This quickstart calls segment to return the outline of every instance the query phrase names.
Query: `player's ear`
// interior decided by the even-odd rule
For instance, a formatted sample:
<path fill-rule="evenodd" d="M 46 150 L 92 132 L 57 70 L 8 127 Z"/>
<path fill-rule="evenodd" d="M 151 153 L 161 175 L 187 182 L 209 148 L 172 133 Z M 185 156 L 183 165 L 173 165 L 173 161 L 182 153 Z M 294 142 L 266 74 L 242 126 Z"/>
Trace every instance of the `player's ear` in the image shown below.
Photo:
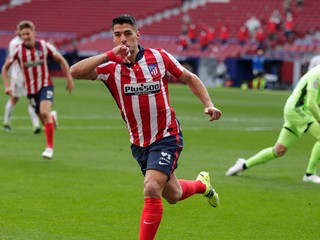
<path fill-rule="evenodd" d="M 141 38 L 140 37 L 140 31 L 137 31 L 136 36 L 137 34 L 137 39 Z"/>

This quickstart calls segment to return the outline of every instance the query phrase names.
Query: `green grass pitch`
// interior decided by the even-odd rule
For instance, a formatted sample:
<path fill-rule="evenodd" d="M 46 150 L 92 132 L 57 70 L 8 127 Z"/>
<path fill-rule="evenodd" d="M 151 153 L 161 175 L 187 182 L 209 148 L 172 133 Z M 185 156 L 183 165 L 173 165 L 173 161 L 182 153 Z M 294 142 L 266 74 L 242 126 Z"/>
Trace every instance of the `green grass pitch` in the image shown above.
<path fill-rule="evenodd" d="M 60 126 L 55 135 L 55 152 L 54 159 L 50 161 L 40 158 L 45 146 L 44 134 L 36 135 L 32 133 L 31 123 L 28 117 L 26 99 L 21 99 L 15 110 L 12 125 L 15 133 L 0 132 L 0 240 L 101 240 L 137 240 L 140 215 L 143 204 L 143 177 L 129 149 L 129 138 L 117 107 L 107 89 L 101 82 L 76 81 L 76 86 L 71 96 L 65 90 L 65 79 L 55 78 L 55 108 L 58 112 Z M 203 112 L 203 108 L 201 104 L 185 85 L 170 85 L 171 101 L 181 123 L 184 135 L 185 147 L 181 155 L 177 172 L 179 178 L 194 179 L 201 170 L 209 171 L 215 187 L 220 196 L 221 205 L 215 209 L 209 206 L 203 196 L 197 195 L 175 205 L 170 205 L 164 201 L 164 214 L 156 239 L 212 240 L 249 239 L 266 240 L 273 239 L 290 240 L 307 238 L 311 240 L 320 239 L 319 219 L 320 213 L 320 186 L 301 182 L 314 141 L 310 136 L 306 135 L 282 158 L 249 170 L 239 177 L 225 177 L 225 171 L 240 157 L 247 158 L 263 148 L 273 145 L 282 126 L 282 109 L 290 91 L 243 91 L 236 89 L 208 89 L 215 105 L 223 111 L 223 116 L 219 121 L 211 123 Z M 0 85 L 0 115 L 2 120 L 4 105 L 8 99 Z"/>

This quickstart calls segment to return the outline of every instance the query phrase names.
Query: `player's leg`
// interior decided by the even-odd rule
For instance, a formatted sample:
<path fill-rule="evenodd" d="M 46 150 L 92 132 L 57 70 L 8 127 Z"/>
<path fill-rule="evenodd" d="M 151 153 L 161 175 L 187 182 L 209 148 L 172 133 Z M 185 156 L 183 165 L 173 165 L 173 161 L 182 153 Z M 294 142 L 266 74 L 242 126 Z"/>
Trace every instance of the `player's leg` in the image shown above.
<path fill-rule="evenodd" d="M 319 184 L 320 183 L 320 179 L 316 174 L 316 169 L 320 162 L 320 126 L 318 122 L 313 122 L 309 127 L 307 131 L 307 133 L 314 137 L 317 141 L 314 145 L 312 149 L 311 154 L 306 171 L 306 173 L 303 178 L 303 181 L 318 183 Z"/>
<path fill-rule="evenodd" d="M 173 204 L 177 203 L 177 202 L 186 198 L 185 196 L 187 193 L 185 192 L 190 192 L 194 190 L 191 190 L 192 186 L 188 186 L 188 180 L 178 180 L 175 173 L 172 173 L 169 180 L 164 187 L 162 194 L 162 197 L 165 198 L 168 203 Z M 195 192 L 192 194 L 189 195 L 193 195 Z M 187 182 L 184 184 L 182 183 Z"/>
<path fill-rule="evenodd" d="M 39 115 L 44 125 L 44 130 L 46 138 L 46 148 L 42 155 L 45 158 L 51 159 L 53 155 L 53 146 L 54 134 L 54 130 L 55 130 L 53 121 L 50 114 L 52 105 L 52 102 L 48 100 L 42 100 L 40 103 L 40 111 Z"/>
<path fill-rule="evenodd" d="M 256 76 L 252 81 L 252 88 L 254 89 L 258 89 L 258 83 L 259 85 L 258 79 Z"/>
<path fill-rule="evenodd" d="M 245 160 L 241 158 L 236 162 L 236 164 L 229 168 L 227 172 L 226 173 L 227 176 L 232 176 L 240 174 L 242 171 L 253 167 L 262 164 L 266 163 L 278 157 L 282 157 L 289 148 L 299 139 L 299 135 L 298 135 L 293 131 L 288 128 L 284 127 L 283 127 L 279 135 L 278 139 L 276 143 L 273 147 L 266 148 L 260 151 L 256 154 L 246 160 Z"/>
<path fill-rule="evenodd" d="M 245 164 L 245 168 L 250 168 L 257 165 L 263 164 L 278 157 L 282 157 L 285 153 L 299 138 L 299 136 L 289 129 L 284 127 L 281 131 L 279 135 L 278 139 L 276 143 L 273 147 L 267 148 L 261 151 L 247 160 Z"/>
<path fill-rule="evenodd" d="M 14 110 L 14 108 L 19 99 L 18 97 L 11 96 L 7 102 L 5 106 L 4 117 L 3 122 L 3 126 L 6 131 L 10 131 L 12 130 L 11 125 L 11 117 Z"/>
<path fill-rule="evenodd" d="M 152 144 L 150 147 L 144 148 L 133 146 L 132 151 L 133 155 L 137 160 L 145 176 L 144 181 L 144 205 L 140 221 L 140 240 L 148 240 L 154 239 L 162 218 L 163 210 L 163 206 L 161 197 L 168 180 L 170 183 L 170 178 L 177 166 L 178 159 L 183 146 L 183 138 L 181 133 L 180 135 L 166 137 Z M 175 188 L 171 193 L 170 201 L 177 202 L 181 196 L 181 187 L 177 184 L 175 184 Z M 175 175 L 174 178 L 177 182 Z"/>
<path fill-rule="evenodd" d="M 38 115 L 36 113 L 34 108 L 29 104 L 28 105 L 28 111 L 33 127 L 34 133 L 37 134 L 41 132 L 40 123 Z"/>
<path fill-rule="evenodd" d="M 266 79 L 265 79 L 263 74 L 262 74 L 259 79 L 259 88 L 260 90 L 264 90 L 266 86 Z"/>
<path fill-rule="evenodd" d="M 195 194 L 201 194 L 206 197 L 210 205 L 214 207 L 217 207 L 219 203 L 219 199 L 218 195 L 211 185 L 209 173 L 205 172 L 200 172 L 196 180 L 177 179 L 177 178 L 174 172 L 171 176 L 170 179 L 164 188 L 162 195 L 170 204 L 175 204 L 176 202 L 181 201 L 194 195 Z"/>
<path fill-rule="evenodd" d="M 20 97 L 24 96 L 24 93 L 23 82 L 18 79 L 17 77 L 13 76 L 11 76 L 10 83 L 11 89 L 11 93 L 10 98 L 6 104 L 5 109 L 4 117 L 4 121 L 3 125 L 5 130 L 10 131 L 12 130 L 10 124 L 11 126 L 11 117 L 14 110 L 14 108 L 18 101 Z M 15 74 L 13 70 L 11 74 Z"/>
<path fill-rule="evenodd" d="M 12 80 L 12 84 L 14 84 L 14 86 L 12 86 L 13 90 L 13 96 L 20 97 L 18 98 L 25 97 L 26 95 L 26 91 L 25 89 L 23 77 L 20 71 L 21 70 L 17 70 L 13 72 L 12 71 L 13 76 L 11 80 Z M 34 133 L 40 133 L 41 129 L 40 130 L 39 118 L 35 110 L 29 102 L 28 107 L 28 111 L 32 124 Z"/>
<path fill-rule="evenodd" d="M 52 106 L 53 98 L 53 88 L 51 85 L 50 87 L 46 87 L 41 89 L 39 93 L 39 99 L 40 105 L 39 112 L 39 116 L 44 126 L 45 133 L 46 139 L 46 148 L 42 155 L 45 158 L 51 159 L 53 156 L 53 150 L 54 130 L 55 130 L 54 123 L 53 119 L 51 115 Z"/>
<path fill-rule="evenodd" d="M 140 219 L 140 223 L 139 240 L 152 240 L 154 239 L 161 221 L 163 213 L 163 205 L 161 197 L 162 192 L 165 185 L 168 179 L 168 175 L 165 173 L 158 170 L 151 169 L 146 171 L 144 182 L 144 205 Z"/>

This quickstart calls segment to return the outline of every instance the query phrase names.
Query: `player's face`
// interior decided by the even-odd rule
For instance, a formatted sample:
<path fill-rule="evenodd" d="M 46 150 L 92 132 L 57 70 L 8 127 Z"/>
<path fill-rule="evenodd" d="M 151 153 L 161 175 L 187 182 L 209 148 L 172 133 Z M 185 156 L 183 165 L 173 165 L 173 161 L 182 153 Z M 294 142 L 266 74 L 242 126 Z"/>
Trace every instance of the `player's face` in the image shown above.
<path fill-rule="evenodd" d="M 138 30 L 137 32 L 137 29 L 129 24 L 115 24 L 113 30 L 113 38 L 116 45 L 123 45 L 127 46 L 130 50 L 131 54 L 132 53 L 138 50 L 138 39 L 140 38 L 140 34 Z"/>
<path fill-rule="evenodd" d="M 35 32 L 31 29 L 29 28 L 25 28 L 20 31 L 20 35 L 25 45 L 30 47 L 34 47 L 35 37 Z"/>

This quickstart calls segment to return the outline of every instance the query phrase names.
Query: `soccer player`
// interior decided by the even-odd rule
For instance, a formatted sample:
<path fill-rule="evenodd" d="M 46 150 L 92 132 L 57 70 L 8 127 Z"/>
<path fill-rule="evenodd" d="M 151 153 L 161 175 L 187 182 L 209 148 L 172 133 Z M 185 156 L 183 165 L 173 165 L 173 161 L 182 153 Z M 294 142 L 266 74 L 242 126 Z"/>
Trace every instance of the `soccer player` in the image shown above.
<path fill-rule="evenodd" d="M 66 88 L 70 93 L 74 86 L 72 77 L 69 71 L 69 65 L 63 56 L 58 52 L 54 46 L 44 40 L 37 40 L 35 37 L 35 25 L 30 21 L 21 21 L 18 26 L 19 32 L 24 43 L 19 44 L 8 57 L 2 69 L 2 74 L 5 88 L 9 88 L 8 71 L 14 61 L 18 61 L 20 67 L 22 71 L 25 81 L 25 86 L 28 98 L 30 103 L 39 117 L 44 127 L 46 139 L 46 146 L 45 150 L 42 154 L 42 157 L 49 159 L 53 158 L 53 142 L 55 126 L 57 123 L 57 115 L 56 111 L 52 111 L 53 96 L 54 90 L 52 79 L 48 67 L 48 57 L 50 57 L 59 63 L 67 79 L 67 83 Z"/>
<path fill-rule="evenodd" d="M 284 124 L 277 141 L 274 146 L 264 149 L 248 159 L 239 158 L 235 164 L 226 173 L 227 176 L 239 175 L 242 171 L 267 162 L 278 157 L 282 157 L 289 148 L 300 138 L 303 133 L 307 133 L 316 139 L 316 143 L 314 144 L 306 171 L 302 179 L 305 182 L 310 182 L 320 184 L 320 178 L 316 173 L 316 169 L 320 161 L 320 115 L 319 108 L 320 100 L 319 96 L 320 90 L 320 65 L 318 65 L 309 70 L 300 80 L 286 102 L 284 109 Z"/>
<path fill-rule="evenodd" d="M 257 55 L 253 57 L 252 62 L 252 70 L 254 78 L 252 81 L 252 88 L 255 89 L 265 90 L 266 81 L 264 77 L 265 71 L 265 61 L 264 52 L 262 49 L 258 49 L 257 54 Z"/>
<path fill-rule="evenodd" d="M 14 61 L 10 69 L 10 86 L 5 89 L 5 93 L 9 95 L 10 97 L 5 106 L 4 118 L 3 123 L 4 130 L 8 131 L 8 132 L 12 131 L 11 122 L 11 116 L 15 106 L 18 102 L 19 98 L 25 96 L 26 94 L 23 84 L 24 84 L 23 77 L 21 70 L 17 61 Z M 39 123 L 39 119 L 32 106 L 28 103 L 28 111 L 32 122 L 34 133 L 37 134 L 41 132 L 41 129 Z M 16 36 L 9 42 L 9 56 L 13 51 L 16 46 L 22 43 L 22 40 L 20 36 L 18 27 L 17 25 Z"/>
<path fill-rule="evenodd" d="M 144 176 L 144 205 L 141 216 L 139 239 L 144 240 L 154 239 L 163 214 L 162 196 L 169 204 L 174 204 L 195 194 L 203 194 L 207 199 L 210 205 L 214 207 L 218 206 L 219 200 L 218 195 L 211 185 L 208 172 L 200 172 L 196 180 L 178 180 L 175 171 L 180 153 L 183 147 L 183 136 L 181 131 L 180 124 L 170 103 L 168 89 L 168 78 L 170 74 L 186 82 L 192 91 L 204 105 L 204 112 L 210 116 L 210 121 L 217 120 L 221 117 L 221 111 L 214 106 L 204 85 L 198 77 L 186 69 L 170 54 L 162 49 L 144 48 L 138 44 L 140 34 L 135 19 L 128 15 L 121 15 L 113 20 L 113 39 L 116 47 L 106 52 L 83 60 L 72 66 L 70 70 L 73 77 L 77 79 L 95 80 L 99 79 L 108 87 L 120 110 L 129 132 L 130 138 L 132 155 L 137 161 Z"/>

